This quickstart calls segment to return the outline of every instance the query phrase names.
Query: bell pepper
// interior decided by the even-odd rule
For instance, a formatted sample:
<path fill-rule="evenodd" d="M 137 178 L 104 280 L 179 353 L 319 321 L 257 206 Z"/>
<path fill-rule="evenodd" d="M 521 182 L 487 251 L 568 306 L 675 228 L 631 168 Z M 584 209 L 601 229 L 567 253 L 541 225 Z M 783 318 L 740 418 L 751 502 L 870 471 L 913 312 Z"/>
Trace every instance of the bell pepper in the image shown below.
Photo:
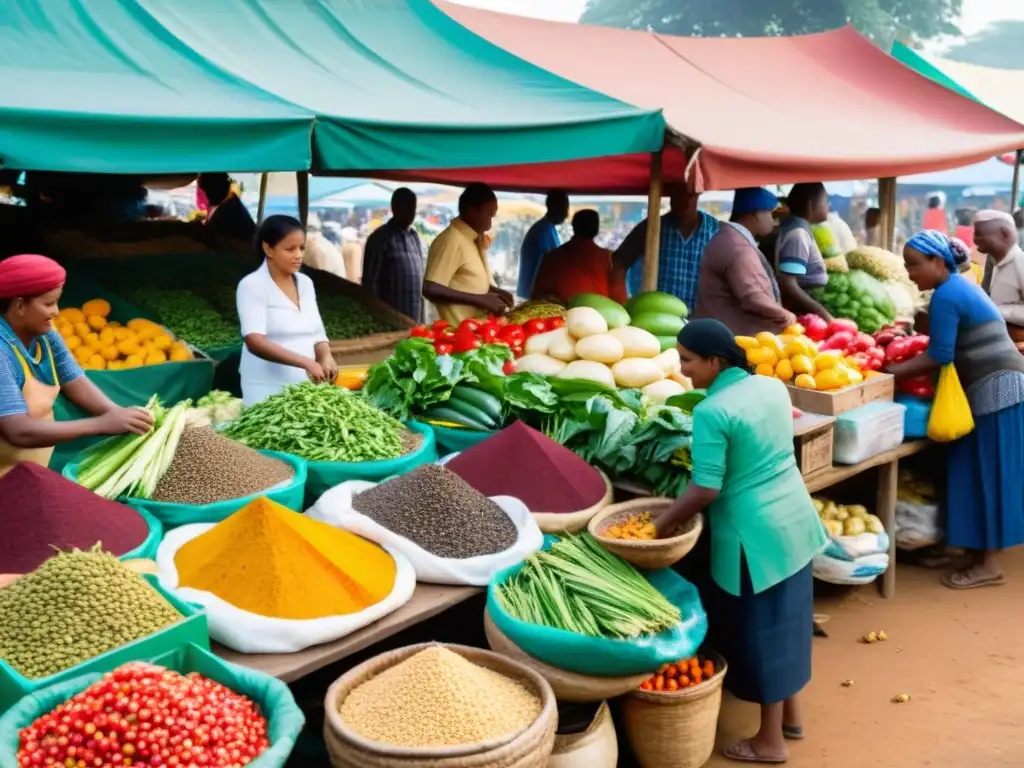
<path fill-rule="evenodd" d="M 410 330 L 409 337 L 412 338 L 425 338 L 432 341 L 436 335 L 434 331 L 425 325 L 418 325 Z"/>

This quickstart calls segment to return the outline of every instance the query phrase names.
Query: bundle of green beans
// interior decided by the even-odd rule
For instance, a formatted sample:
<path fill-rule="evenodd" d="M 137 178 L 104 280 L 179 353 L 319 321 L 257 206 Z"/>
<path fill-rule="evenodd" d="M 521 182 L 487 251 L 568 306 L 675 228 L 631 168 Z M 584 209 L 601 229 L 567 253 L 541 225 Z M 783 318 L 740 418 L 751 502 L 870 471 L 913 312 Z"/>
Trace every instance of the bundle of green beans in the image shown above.
<path fill-rule="evenodd" d="M 681 612 L 658 591 L 630 564 L 606 550 L 588 532 L 564 537 L 547 551 L 532 554 L 519 572 L 497 590 L 497 601 L 509 615 L 526 622 L 594 637 L 629 639 L 661 632 L 680 622 Z"/>
<path fill-rule="evenodd" d="M 303 383 L 290 385 L 279 393 L 244 410 L 239 418 L 230 424 L 224 432 L 226 436 L 253 448 L 290 453 L 310 461 L 347 462 L 362 462 L 396 458 L 404 453 L 402 437 L 406 428 L 357 394 L 331 384 Z"/>
<path fill-rule="evenodd" d="M 186 290 L 166 290 L 155 288 L 139 288 L 129 293 L 127 298 L 140 307 L 157 316 L 174 334 L 201 349 L 209 349 L 242 344 L 237 317 L 229 318 L 224 317 L 202 298 Z"/>

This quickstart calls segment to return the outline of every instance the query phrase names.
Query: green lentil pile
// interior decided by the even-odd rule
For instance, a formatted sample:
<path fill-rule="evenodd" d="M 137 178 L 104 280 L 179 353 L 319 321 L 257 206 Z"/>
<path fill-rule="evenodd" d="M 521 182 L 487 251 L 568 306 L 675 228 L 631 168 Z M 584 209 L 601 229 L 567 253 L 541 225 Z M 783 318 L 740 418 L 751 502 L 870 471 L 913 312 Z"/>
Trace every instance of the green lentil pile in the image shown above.
<path fill-rule="evenodd" d="M 433 646 L 418 653 L 355 688 L 340 705 L 340 716 L 347 726 L 365 738 L 393 745 L 417 748 L 473 744 L 518 734 L 534 723 L 542 711 L 541 700 L 518 682 L 502 674 L 475 664 L 442 646 Z"/>
<path fill-rule="evenodd" d="M 152 497 L 156 501 L 184 504 L 203 505 L 225 500 L 241 498 L 263 492 L 281 483 L 291 480 L 293 473 L 291 467 L 284 462 L 264 455 L 240 443 L 217 434 L 212 427 L 187 427 L 182 434 L 168 471 L 160 480 Z"/>
<path fill-rule="evenodd" d="M 355 509 L 386 528 L 440 557 L 462 559 L 502 552 L 515 544 L 518 534 L 516 526 L 500 506 L 476 490 L 454 473 L 439 465 L 425 464 L 408 473 L 391 479 L 355 496 L 353 503 Z"/>
<path fill-rule="evenodd" d="M 386 332 L 404 330 L 396 319 L 374 314 L 364 305 L 357 300 L 344 295 L 322 290 L 317 297 L 318 306 L 329 340 L 348 340 Z"/>
<path fill-rule="evenodd" d="M 207 301 L 187 290 L 164 290 L 153 288 L 142 288 L 131 291 L 128 296 L 133 303 L 159 317 L 160 321 L 177 336 L 202 349 L 209 349 L 242 344 L 237 318 L 224 317 Z"/>
<path fill-rule="evenodd" d="M 53 675 L 108 651 L 154 633 L 182 619 L 178 611 L 141 577 L 127 568 L 113 555 L 95 548 L 88 551 L 59 552 L 34 571 L 0 590 L 0 657 L 26 678 L 37 679 Z"/>
<path fill-rule="evenodd" d="M 253 448 L 290 453 L 310 461 L 343 462 L 364 462 L 396 458 L 415 449 L 418 442 L 410 438 L 411 433 L 398 421 L 379 410 L 358 394 L 334 385 L 304 382 L 289 386 L 279 393 L 246 409 L 223 433 L 228 437 Z"/>

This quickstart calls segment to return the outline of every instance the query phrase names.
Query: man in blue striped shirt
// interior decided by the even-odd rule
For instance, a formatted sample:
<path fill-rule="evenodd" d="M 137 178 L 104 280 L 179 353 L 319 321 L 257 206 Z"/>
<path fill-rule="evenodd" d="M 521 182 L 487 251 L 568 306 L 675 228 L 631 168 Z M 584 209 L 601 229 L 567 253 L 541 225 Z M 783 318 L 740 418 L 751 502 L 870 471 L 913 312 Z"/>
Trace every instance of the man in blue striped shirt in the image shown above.
<path fill-rule="evenodd" d="M 700 267 L 705 245 L 719 232 L 719 220 L 698 209 L 698 194 L 684 190 L 671 196 L 669 212 L 660 218 L 660 244 L 658 262 L 658 290 L 674 295 L 679 298 L 692 310 L 696 304 Z M 627 287 L 631 296 L 642 291 L 643 260 L 648 220 L 646 219 L 633 229 L 615 252 L 614 263 L 616 268 L 626 272 Z"/>

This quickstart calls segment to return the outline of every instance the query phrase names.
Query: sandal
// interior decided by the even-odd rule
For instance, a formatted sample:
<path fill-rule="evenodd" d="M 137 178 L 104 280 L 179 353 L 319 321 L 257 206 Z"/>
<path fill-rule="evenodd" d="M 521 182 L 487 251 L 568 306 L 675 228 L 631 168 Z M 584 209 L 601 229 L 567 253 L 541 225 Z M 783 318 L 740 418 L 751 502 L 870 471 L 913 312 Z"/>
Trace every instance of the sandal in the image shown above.
<path fill-rule="evenodd" d="M 942 577 L 941 583 L 948 588 L 956 590 L 966 590 L 983 587 L 1003 585 L 1006 580 L 1005 575 L 1001 573 L 996 576 L 992 576 L 977 578 L 972 577 L 972 569 L 948 573 Z"/>
<path fill-rule="evenodd" d="M 797 725 L 787 725 L 783 724 L 782 729 L 783 735 L 785 739 L 795 741 L 803 740 L 805 738 L 805 734 L 803 726 Z"/>
<path fill-rule="evenodd" d="M 757 753 L 751 744 L 749 740 L 744 740 L 725 750 L 723 754 L 728 759 L 739 762 L 743 762 L 765 764 L 785 764 L 788 760 L 788 756 L 779 757 L 777 756 L 763 756 Z"/>

